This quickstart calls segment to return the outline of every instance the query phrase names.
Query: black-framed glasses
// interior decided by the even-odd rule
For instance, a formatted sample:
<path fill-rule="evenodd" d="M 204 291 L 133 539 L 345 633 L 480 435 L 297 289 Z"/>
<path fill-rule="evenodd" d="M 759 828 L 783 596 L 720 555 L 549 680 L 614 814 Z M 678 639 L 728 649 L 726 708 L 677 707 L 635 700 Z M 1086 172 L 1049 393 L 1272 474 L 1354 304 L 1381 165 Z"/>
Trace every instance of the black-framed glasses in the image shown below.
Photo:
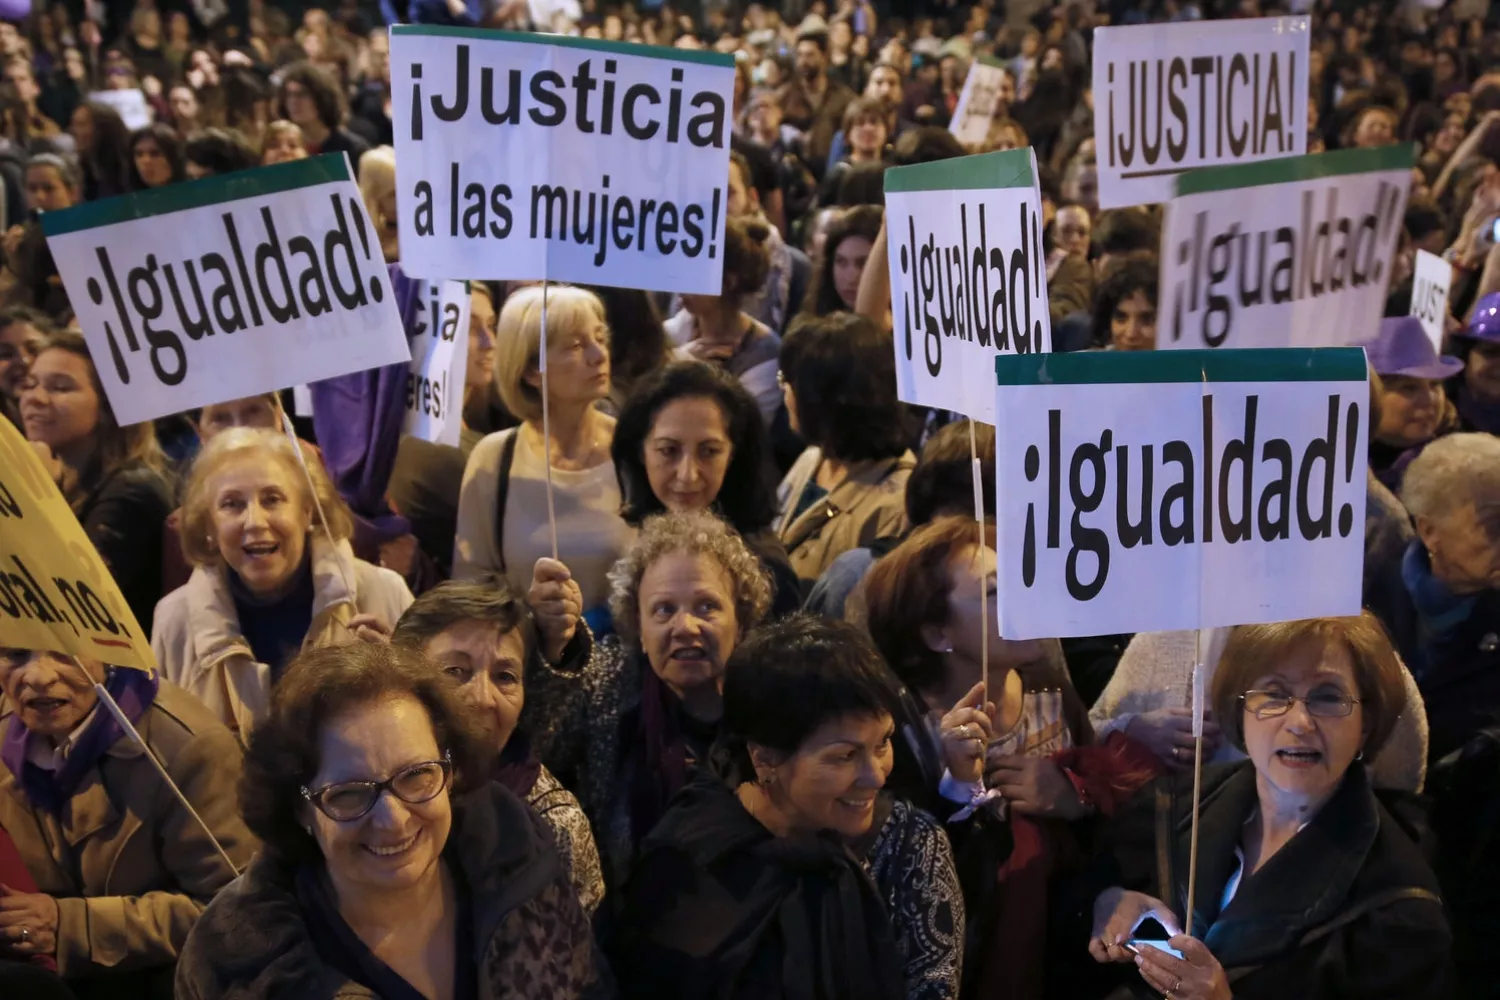
<path fill-rule="evenodd" d="M 388 790 L 399 800 L 407 804 L 421 804 L 433 799 L 448 787 L 452 772 L 451 755 L 446 750 L 441 760 L 415 763 L 399 770 L 384 781 L 355 781 L 330 784 L 314 791 L 302 786 L 301 795 L 334 822 L 350 822 L 361 818 L 373 809 L 383 792 Z"/>
<path fill-rule="evenodd" d="M 1361 701 L 1336 691 L 1316 691 L 1303 698 L 1281 692 L 1261 690 L 1249 690 L 1239 697 L 1245 709 L 1260 720 L 1278 717 L 1287 714 L 1295 702 L 1301 702 L 1311 716 L 1325 718 L 1347 718 Z"/>

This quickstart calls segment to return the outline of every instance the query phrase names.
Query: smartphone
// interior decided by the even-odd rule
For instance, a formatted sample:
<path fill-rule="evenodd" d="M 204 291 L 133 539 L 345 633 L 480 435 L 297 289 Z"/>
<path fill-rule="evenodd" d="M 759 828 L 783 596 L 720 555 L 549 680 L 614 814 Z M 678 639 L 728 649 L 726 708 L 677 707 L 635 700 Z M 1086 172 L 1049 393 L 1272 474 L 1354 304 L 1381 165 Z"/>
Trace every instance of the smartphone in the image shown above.
<path fill-rule="evenodd" d="M 1137 955 L 1141 954 L 1141 949 L 1148 947 L 1156 949 L 1179 959 L 1184 957 L 1181 951 L 1170 946 L 1167 942 L 1163 940 L 1137 938 L 1128 940 L 1124 945 L 1127 950 Z"/>

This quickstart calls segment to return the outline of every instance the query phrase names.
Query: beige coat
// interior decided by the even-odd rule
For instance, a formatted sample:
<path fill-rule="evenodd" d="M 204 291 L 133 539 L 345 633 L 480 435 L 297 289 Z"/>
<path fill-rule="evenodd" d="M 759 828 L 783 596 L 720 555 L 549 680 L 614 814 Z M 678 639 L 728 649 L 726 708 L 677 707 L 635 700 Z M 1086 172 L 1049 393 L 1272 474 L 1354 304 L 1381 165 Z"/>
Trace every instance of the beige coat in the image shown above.
<path fill-rule="evenodd" d="M 234 876 L 201 828 L 185 810 L 135 743 L 125 736 L 114 745 L 86 778 L 60 817 L 34 810 L 12 773 L 0 766 L 0 823 L 13 840 L 39 891 L 57 898 L 59 910 L 57 963 L 63 977 L 135 970 L 173 964 L 203 907 Z M 234 738 L 197 700 L 164 680 L 155 700 L 136 727 L 238 867 L 247 866 L 257 846 L 238 815 L 236 791 L 241 769 L 241 751 Z M 0 732 L 8 731 L 12 713 L 8 704 L 0 718 Z"/>
<path fill-rule="evenodd" d="M 197 567 L 187 583 L 160 600 L 154 613 L 152 648 L 165 676 L 197 697 L 244 742 L 255 722 L 268 714 L 272 675 L 270 666 L 256 661 L 241 631 L 224 569 Z M 314 596 L 312 625 L 303 644 L 304 649 L 347 641 L 352 637 L 342 624 L 355 614 L 375 614 L 392 628 L 413 599 L 401 575 L 354 558 L 347 542 L 341 542 L 337 551 L 318 535 L 311 540 Z M 346 574 L 354 589 L 352 596 L 345 582 Z"/>
<path fill-rule="evenodd" d="M 777 530 L 796 575 L 806 584 L 816 581 L 833 561 L 845 551 L 870 544 L 877 538 L 896 535 L 906 529 L 905 488 L 916 461 L 909 451 L 899 458 L 864 462 L 852 466 L 847 479 L 797 517 L 791 515 L 807 483 L 813 479 L 822 460 L 821 449 L 809 446 L 793 465 L 778 488 L 778 501 L 781 511 Z"/>

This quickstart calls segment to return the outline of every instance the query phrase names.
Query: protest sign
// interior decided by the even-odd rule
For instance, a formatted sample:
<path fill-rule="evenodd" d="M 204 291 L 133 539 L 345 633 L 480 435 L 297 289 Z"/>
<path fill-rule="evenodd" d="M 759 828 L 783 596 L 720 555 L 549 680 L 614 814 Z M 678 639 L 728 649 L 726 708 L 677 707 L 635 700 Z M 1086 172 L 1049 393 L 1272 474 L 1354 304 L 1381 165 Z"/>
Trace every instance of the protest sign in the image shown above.
<path fill-rule="evenodd" d="M 1006 72 L 1001 62 L 990 57 L 979 57 L 972 61 L 950 123 L 950 132 L 964 145 L 978 145 L 986 140 Z"/>
<path fill-rule="evenodd" d="M 998 592 L 1001 636 L 1018 639 L 1202 628 L 1360 612 L 1369 395 L 1364 353 L 1354 348 L 1182 352 L 1097 352 L 997 358 L 997 476 Z"/>
<path fill-rule="evenodd" d="M 543 279 L 715 295 L 721 292 L 734 69 L 729 55 L 573 38 L 422 25 L 393 27 L 391 56 L 402 264 L 408 274 L 435 279 Z"/>
<path fill-rule="evenodd" d="M 1308 128 L 1309 23 L 1306 16 L 1101 27 L 1094 32 L 1095 134 L 1100 206 L 1107 209 L 1166 201 L 1172 194 L 1171 178 L 1180 171 L 1210 165 L 1251 161 L 1305 154 Z"/>
<path fill-rule="evenodd" d="M 1442 354 L 1448 314 L 1448 302 L 1452 272 L 1451 265 L 1443 258 L 1423 250 L 1418 250 L 1416 255 L 1411 302 L 1409 314 L 1419 318 L 1437 354 Z"/>
<path fill-rule="evenodd" d="M 30 444 L 8 420 L 0 419 L 0 647 L 56 651 L 150 671 L 155 663 L 148 640 L 100 556 Z"/>
<path fill-rule="evenodd" d="M 1157 335 L 1159 348 L 1343 346 L 1373 337 L 1383 313 L 1387 287 L 1403 224 L 1413 156 L 1410 145 L 1360 149 L 1189 172 L 1176 178 L 1177 193 L 1166 209 L 1163 228 Z"/>
<path fill-rule="evenodd" d="M 93 91 L 89 95 L 89 99 L 109 106 L 119 114 L 127 127 L 133 131 L 150 125 L 154 119 L 154 113 L 143 92 L 139 89 Z"/>
<path fill-rule="evenodd" d="M 891 169 L 885 175 L 886 211 L 899 398 L 906 402 L 960 412 L 982 422 L 995 424 L 992 359 L 998 354 L 1044 352 L 1052 349 L 1040 201 L 1033 151 L 1029 148 L 971 156 Z"/>
<path fill-rule="evenodd" d="M 380 246 L 343 154 L 336 154 L 178 184 L 42 215 L 48 243 L 95 359 L 99 375 L 119 423 L 130 424 L 283 387 L 410 360 Z"/>
<path fill-rule="evenodd" d="M 435 443 L 459 447 L 468 354 L 470 299 L 468 284 L 462 281 L 422 282 L 415 321 L 408 330 L 411 356 L 402 433 Z"/>

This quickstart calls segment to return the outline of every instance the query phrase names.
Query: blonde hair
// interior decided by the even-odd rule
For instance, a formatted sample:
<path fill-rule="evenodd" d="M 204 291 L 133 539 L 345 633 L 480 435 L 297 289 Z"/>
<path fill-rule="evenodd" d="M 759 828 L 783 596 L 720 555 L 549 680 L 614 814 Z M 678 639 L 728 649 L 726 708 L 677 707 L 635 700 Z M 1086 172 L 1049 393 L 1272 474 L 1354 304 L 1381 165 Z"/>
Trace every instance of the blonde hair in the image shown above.
<path fill-rule="evenodd" d="M 319 527 L 318 504 L 326 518 L 328 531 L 337 542 L 352 537 L 353 521 L 349 509 L 332 485 L 320 461 L 307 461 L 305 474 L 297 451 L 283 433 L 257 428 L 232 428 L 213 437 L 195 459 L 189 475 L 181 517 L 181 544 L 184 555 L 195 566 L 211 567 L 219 565 L 222 557 L 213 539 L 212 504 L 209 488 L 214 475 L 235 460 L 256 460 L 281 463 L 297 486 L 300 500 L 308 514 L 313 528 Z M 318 505 L 314 504 L 306 491 L 308 477 L 312 482 Z"/>
<path fill-rule="evenodd" d="M 394 148 L 388 146 L 378 146 L 369 150 L 360 158 L 358 166 L 358 186 L 367 211 L 379 229 L 380 223 L 379 201 L 385 195 L 394 191 L 396 187 L 396 164 Z"/>
<path fill-rule="evenodd" d="M 515 416 L 525 421 L 536 422 L 542 419 L 542 401 L 539 388 L 526 381 L 527 375 L 538 368 L 540 361 L 542 286 L 533 286 L 514 291 L 505 302 L 498 319 L 493 367 L 496 388 L 505 407 Z M 547 291 L 549 344 L 555 345 L 582 327 L 597 322 L 607 322 L 604 306 L 594 294 L 584 289 L 566 285 L 551 285 Z"/>

